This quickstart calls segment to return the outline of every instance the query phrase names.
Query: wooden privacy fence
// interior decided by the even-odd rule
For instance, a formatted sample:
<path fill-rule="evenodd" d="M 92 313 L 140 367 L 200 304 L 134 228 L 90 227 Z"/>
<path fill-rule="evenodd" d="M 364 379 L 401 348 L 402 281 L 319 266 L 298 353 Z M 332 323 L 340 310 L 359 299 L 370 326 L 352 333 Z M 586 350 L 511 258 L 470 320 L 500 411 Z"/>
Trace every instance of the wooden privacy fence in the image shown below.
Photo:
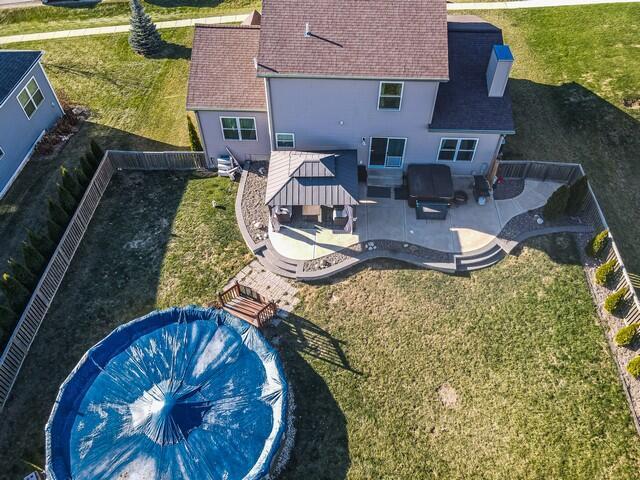
<path fill-rule="evenodd" d="M 584 218 L 595 227 L 596 231 L 609 230 L 609 244 L 605 261 L 613 259 L 617 261 L 619 274 L 615 290 L 628 286 L 629 291 L 626 297 L 629 307 L 623 320 L 628 324 L 640 322 L 640 301 L 636 289 L 640 284 L 640 276 L 628 273 L 617 245 L 593 190 L 589 182 L 589 189 L 583 212 Z M 500 161 L 496 175 L 508 178 L 533 178 L 543 180 L 553 180 L 571 183 L 585 174 L 582 165 L 573 163 L 533 162 L 535 161 Z"/>
<path fill-rule="evenodd" d="M 97 207 L 114 173 L 118 170 L 195 170 L 205 165 L 205 155 L 201 152 L 139 152 L 107 151 L 95 173 L 46 268 L 43 273 L 0 358 L 0 410 L 4 407 L 31 345 L 50 306 Z"/>

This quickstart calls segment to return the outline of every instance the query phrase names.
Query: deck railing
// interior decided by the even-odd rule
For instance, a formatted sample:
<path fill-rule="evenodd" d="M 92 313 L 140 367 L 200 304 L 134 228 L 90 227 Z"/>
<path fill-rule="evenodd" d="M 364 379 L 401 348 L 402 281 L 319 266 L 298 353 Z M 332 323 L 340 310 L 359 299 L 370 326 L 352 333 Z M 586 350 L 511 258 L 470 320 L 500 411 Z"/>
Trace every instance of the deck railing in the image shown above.
<path fill-rule="evenodd" d="M 640 301 L 636 289 L 640 284 L 640 276 L 629 273 L 625 265 L 616 242 L 607 222 L 601 207 L 589 182 L 587 198 L 583 210 L 583 215 L 588 222 L 594 225 L 597 231 L 609 230 L 609 243 L 606 256 L 606 261 L 615 259 L 618 265 L 618 280 L 615 286 L 615 291 L 626 286 L 629 291 L 626 296 L 628 307 L 624 319 L 627 324 L 640 322 Z M 586 174 L 581 164 L 572 163 L 564 163 L 525 161 L 500 161 L 496 175 L 506 178 L 532 178 L 544 180 L 555 180 L 569 183 Z"/>
<path fill-rule="evenodd" d="M 139 152 L 107 151 L 104 156 L 54 252 L 0 357 L 0 410 L 4 407 L 33 341 L 52 302 L 98 205 L 114 173 L 118 170 L 192 170 L 200 168 L 205 164 L 205 155 L 201 152 Z"/>

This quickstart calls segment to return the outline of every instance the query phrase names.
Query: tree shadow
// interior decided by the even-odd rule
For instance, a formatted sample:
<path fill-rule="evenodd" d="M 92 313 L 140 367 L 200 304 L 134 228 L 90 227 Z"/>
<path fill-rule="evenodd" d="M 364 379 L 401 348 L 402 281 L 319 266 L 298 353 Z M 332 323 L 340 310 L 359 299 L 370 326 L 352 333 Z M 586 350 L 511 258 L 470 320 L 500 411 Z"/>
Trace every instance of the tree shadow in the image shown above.
<path fill-rule="evenodd" d="M 329 479 L 333 480 L 346 478 L 350 463 L 346 419 L 323 377 L 316 370 L 304 357 L 309 356 L 327 363 L 331 369 L 340 368 L 352 373 L 360 374 L 352 369 L 341 347 L 342 343 L 308 320 L 295 315 L 291 315 L 275 328 L 270 329 L 272 340 L 277 344 L 282 356 L 287 377 L 295 398 L 295 440 L 290 459 L 281 478 L 286 479 Z"/>
<path fill-rule="evenodd" d="M 210 7 L 208 8 L 216 7 L 222 4 L 224 0 L 145 0 L 146 2 L 152 4 L 156 6 L 168 8 L 183 7 Z"/>
<path fill-rule="evenodd" d="M 158 53 L 152 56 L 152 58 L 157 59 L 184 59 L 189 60 L 191 57 L 192 49 L 183 45 L 170 42 L 163 40 L 163 43 L 162 47 Z"/>
<path fill-rule="evenodd" d="M 640 245 L 636 240 L 640 234 L 640 224 L 630 221 L 632 213 L 640 210 L 640 163 L 637 158 L 640 147 L 640 122 L 623 103 L 631 99 L 621 99 L 619 104 L 613 104 L 576 82 L 571 82 L 559 85 L 549 85 L 513 78 L 509 82 L 517 133 L 507 139 L 504 149 L 504 159 L 522 159 L 531 160 L 581 163 L 584 167 L 620 249 L 628 269 L 636 272 L 640 271 Z"/>

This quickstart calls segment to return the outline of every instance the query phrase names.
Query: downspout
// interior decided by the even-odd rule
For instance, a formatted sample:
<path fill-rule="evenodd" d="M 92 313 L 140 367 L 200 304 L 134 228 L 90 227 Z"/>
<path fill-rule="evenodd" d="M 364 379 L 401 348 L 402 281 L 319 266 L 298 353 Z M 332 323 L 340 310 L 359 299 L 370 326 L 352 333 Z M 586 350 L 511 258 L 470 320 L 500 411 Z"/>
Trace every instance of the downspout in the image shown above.
<path fill-rule="evenodd" d="M 273 130 L 272 106 L 271 101 L 270 83 L 268 77 L 264 78 L 264 79 L 267 108 L 268 125 L 270 142 L 270 150 L 273 151 L 275 150 L 275 134 Z"/>
<path fill-rule="evenodd" d="M 505 141 L 506 135 L 500 135 L 497 147 L 494 153 L 492 162 L 490 167 L 487 172 L 487 179 L 491 185 L 492 185 L 497 174 L 498 166 L 498 157 L 499 153 L 504 141 Z"/>

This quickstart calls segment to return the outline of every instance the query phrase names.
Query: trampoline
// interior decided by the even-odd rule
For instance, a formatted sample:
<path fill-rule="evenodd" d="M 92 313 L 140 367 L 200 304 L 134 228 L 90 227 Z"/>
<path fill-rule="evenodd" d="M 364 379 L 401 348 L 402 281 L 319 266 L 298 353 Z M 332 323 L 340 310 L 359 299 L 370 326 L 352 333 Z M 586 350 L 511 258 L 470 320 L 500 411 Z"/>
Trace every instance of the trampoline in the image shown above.
<path fill-rule="evenodd" d="M 255 328 L 221 310 L 189 307 L 157 311 L 119 327 L 86 353 L 61 387 L 46 428 L 46 470 L 48 479 L 59 480 L 141 479 L 158 480 L 259 479 L 267 476 L 275 463 L 285 436 L 288 388 L 277 353 Z"/>

